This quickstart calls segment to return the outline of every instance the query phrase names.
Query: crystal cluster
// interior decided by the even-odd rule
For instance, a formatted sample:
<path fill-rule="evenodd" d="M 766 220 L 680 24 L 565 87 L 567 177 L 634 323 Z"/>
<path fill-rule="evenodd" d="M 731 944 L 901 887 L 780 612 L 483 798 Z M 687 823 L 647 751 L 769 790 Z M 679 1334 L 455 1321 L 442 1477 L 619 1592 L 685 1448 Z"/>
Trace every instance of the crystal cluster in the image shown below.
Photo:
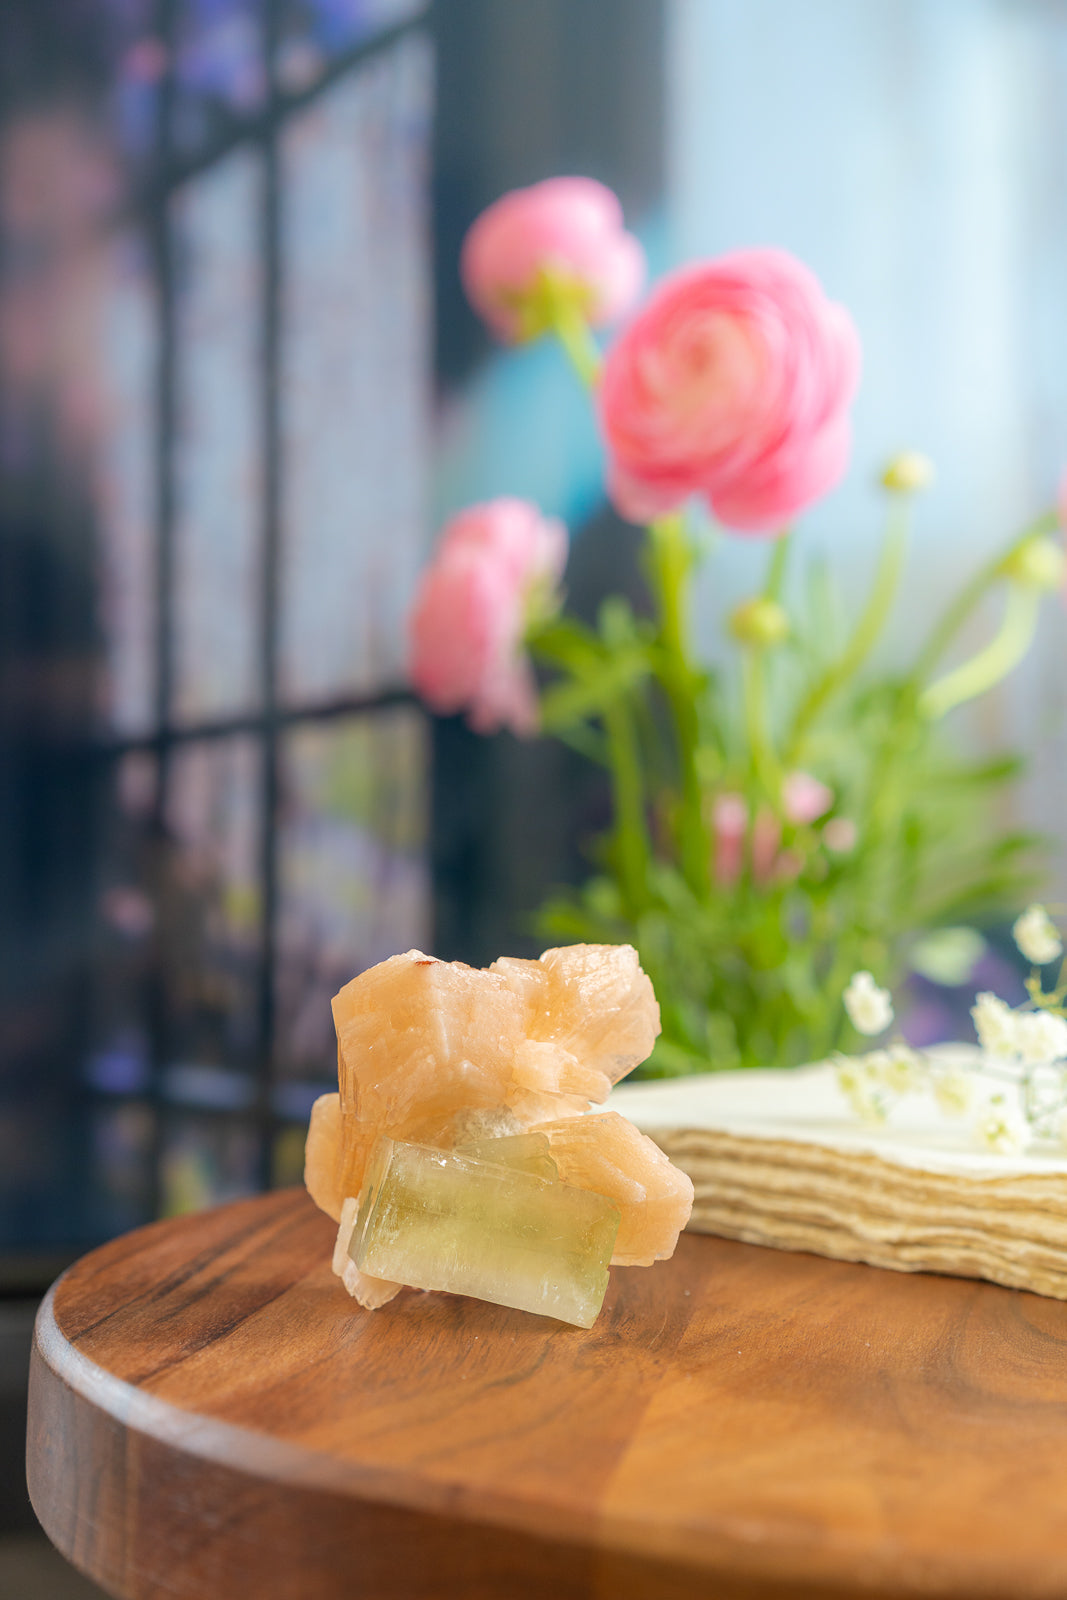
<path fill-rule="evenodd" d="M 653 1143 L 616 1112 L 594 1112 L 616 1082 L 651 1053 L 660 1017 L 651 985 L 631 946 L 574 946 L 546 951 L 538 961 L 503 958 L 484 971 L 407 951 L 370 969 L 345 986 L 333 1001 L 339 1051 L 339 1094 L 322 1096 L 314 1107 L 307 1141 L 305 1179 L 313 1200 L 339 1223 L 333 1269 L 361 1305 L 378 1308 L 406 1286 L 466 1294 L 590 1327 L 607 1287 L 607 1265 L 647 1265 L 671 1255 L 692 1206 L 692 1184 Z"/>

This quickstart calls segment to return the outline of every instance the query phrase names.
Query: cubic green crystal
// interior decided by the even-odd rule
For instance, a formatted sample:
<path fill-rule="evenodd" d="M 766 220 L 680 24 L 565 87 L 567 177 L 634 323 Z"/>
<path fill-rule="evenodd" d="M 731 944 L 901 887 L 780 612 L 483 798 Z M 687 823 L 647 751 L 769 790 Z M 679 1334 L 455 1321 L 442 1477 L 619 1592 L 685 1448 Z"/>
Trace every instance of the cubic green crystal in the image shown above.
<path fill-rule="evenodd" d="M 372 1152 L 349 1254 L 362 1274 L 422 1289 L 453 1292 L 591 1328 L 600 1309 L 608 1283 L 608 1269 L 620 1221 L 620 1209 L 604 1196 L 564 1185 L 502 1163 L 382 1137 Z"/>

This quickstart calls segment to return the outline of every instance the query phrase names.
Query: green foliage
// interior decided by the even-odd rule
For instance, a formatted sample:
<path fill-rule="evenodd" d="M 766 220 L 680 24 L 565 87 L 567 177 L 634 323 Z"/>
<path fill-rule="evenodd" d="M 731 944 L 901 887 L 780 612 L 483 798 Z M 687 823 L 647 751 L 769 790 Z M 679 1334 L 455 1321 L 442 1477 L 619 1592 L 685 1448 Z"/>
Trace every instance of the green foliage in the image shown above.
<path fill-rule="evenodd" d="M 559 675 L 543 697 L 545 726 L 607 764 L 615 783 L 615 819 L 610 833 L 590 845 L 597 871 L 580 890 L 555 893 L 541 910 L 538 929 L 552 941 L 633 942 L 661 1002 L 663 1033 L 644 1075 L 669 1076 L 712 1068 L 801 1063 L 853 1042 L 839 999 L 853 971 L 866 969 L 892 988 L 904 975 L 909 945 L 930 929 L 995 921 L 1016 906 L 1034 880 L 1038 839 L 997 827 L 998 799 L 1021 771 L 1015 756 L 976 761 L 961 754 L 944 725 L 927 711 L 930 674 L 968 609 L 994 580 L 1005 581 L 1003 560 L 956 603 L 911 672 L 887 678 L 863 670 L 890 608 L 903 563 L 904 522 L 898 500 L 870 597 L 850 632 L 843 629 L 826 569 L 813 568 L 794 596 L 784 592 L 785 545 L 776 548 L 765 594 L 786 607 L 788 637 L 738 642 L 737 672 L 718 681 L 694 664 L 685 631 L 686 590 L 695 560 L 680 521 L 650 529 L 648 563 L 658 621 L 639 624 L 622 601 L 606 602 L 596 631 L 557 618 L 531 642 Z M 791 820 L 786 778 L 798 769 L 814 775 L 834 793 L 831 809 L 814 821 Z M 750 826 L 734 868 L 716 860 L 716 801 L 742 801 Z"/>

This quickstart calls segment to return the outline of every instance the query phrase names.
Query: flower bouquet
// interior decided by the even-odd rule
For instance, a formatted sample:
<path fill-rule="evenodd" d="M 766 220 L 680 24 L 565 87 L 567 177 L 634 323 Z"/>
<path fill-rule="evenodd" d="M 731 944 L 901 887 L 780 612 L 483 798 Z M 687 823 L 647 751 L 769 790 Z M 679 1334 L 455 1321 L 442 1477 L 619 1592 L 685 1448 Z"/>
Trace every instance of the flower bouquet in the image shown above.
<path fill-rule="evenodd" d="M 613 193 L 587 178 L 558 178 L 504 196 L 477 219 L 464 242 L 460 269 L 471 302 L 501 339 L 518 342 L 554 335 L 592 398 L 605 450 L 607 494 L 622 517 L 642 525 L 647 607 L 610 594 L 592 627 L 566 614 L 562 586 L 568 541 L 563 526 L 528 502 L 505 498 L 467 509 L 448 523 L 419 587 L 410 620 L 412 683 L 437 712 L 465 712 L 476 731 L 556 735 L 609 773 L 614 820 L 591 848 L 592 872 L 580 890 L 554 892 L 540 912 L 540 931 L 558 940 L 633 943 L 662 1003 L 663 1033 L 646 1071 L 654 1076 L 815 1059 L 853 1038 L 839 998 L 857 968 L 890 985 L 900 980 L 910 943 L 923 931 L 1000 915 L 1025 885 L 1031 839 L 992 827 L 990 799 L 1018 770 L 1010 757 L 975 762 L 954 749 L 942 725 L 954 708 L 988 691 L 1017 665 L 1034 639 L 1042 597 L 1064 584 L 1057 510 L 1044 511 L 966 582 L 904 670 L 874 674 L 868 664 L 898 596 L 906 564 L 910 509 L 933 469 L 914 451 L 896 456 L 882 475 L 886 528 L 865 601 L 844 627 L 828 575 L 795 570 L 793 523 L 844 475 L 861 354 L 854 324 L 802 263 L 780 249 L 744 249 L 670 273 L 639 306 L 645 263 Z M 711 671 L 693 637 L 690 614 L 693 576 L 720 537 L 763 538 L 769 549 L 764 584 L 727 619 L 734 654 L 727 670 Z M 972 658 L 946 669 L 945 658 L 974 611 L 993 589 L 1003 593 L 1003 622 Z M 621 333 L 602 351 L 595 330 L 624 318 Z"/>

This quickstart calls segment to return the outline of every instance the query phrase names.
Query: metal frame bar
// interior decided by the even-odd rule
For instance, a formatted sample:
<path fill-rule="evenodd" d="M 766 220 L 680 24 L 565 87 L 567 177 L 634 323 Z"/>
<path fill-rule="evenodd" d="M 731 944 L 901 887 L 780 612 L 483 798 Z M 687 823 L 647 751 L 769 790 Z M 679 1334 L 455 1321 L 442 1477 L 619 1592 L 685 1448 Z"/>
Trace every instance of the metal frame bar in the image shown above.
<path fill-rule="evenodd" d="M 172 191 L 214 166 L 237 147 L 248 144 L 262 146 L 291 115 L 313 103 L 316 99 L 363 62 L 377 56 L 410 33 L 428 25 L 433 0 L 427 0 L 420 11 L 339 53 L 305 89 L 287 90 L 277 82 L 272 49 L 268 57 L 268 94 L 264 109 L 233 119 L 232 125 L 191 156 L 184 156 L 167 147 L 166 157 L 114 216 L 115 223 L 126 223 L 165 204 Z M 262 0 L 270 15 L 267 31 L 276 36 L 277 0 Z M 170 28 L 158 34 L 164 41 L 172 41 L 174 31 Z M 172 9 L 174 0 L 163 0 L 162 10 Z"/>
<path fill-rule="evenodd" d="M 342 719 L 406 705 L 416 706 L 418 702 L 411 690 L 396 685 L 364 695 L 348 695 L 320 701 L 310 701 L 296 707 L 275 706 L 269 713 L 265 708 L 187 723 L 168 723 L 145 733 L 95 739 L 86 748 L 84 753 L 109 762 L 134 753 L 157 754 L 188 743 L 226 739 L 239 735 L 267 736 L 272 730 L 282 730 L 293 725 Z"/>
<path fill-rule="evenodd" d="M 172 222 L 166 202 L 152 209 L 149 218 L 150 249 L 156 283 L 159 348 L 155 398 L 156 505 L 155 542 L 155 716 L 160 727 L 170 719 L 173 688 L 174 636 L 173 588 L 175 487 L 174 448 L 177 402 L 176 303 Z M 152 1215 L 161 1214 L 161 1175 L 164 1140 L 163 1075 L 168 1053 L 169 1020 L 164 974 L 154 963 L 145 997 L 149 1055 L 149 1097 L 152 1109 L 152 1131 L 149 1152 L 149 1202 Z M 172 49 L 177 17 L 177 0 L 156 0 L 156 33 L 167 45 L 167 69 L 159 87 L 153 157 L 162 170 L 169 162 L 175 92 Z M 165 834 L 169 770 L 168 749 L 160 748 L 156 768 L 152 828 L 160 838 Z"/>
<path fill-rule="evenodd" d="M 142 735 L 95 739 L 88 752 L 109 763 L 140 750 L 157 756 L 157 774 L 153 826 L 166 831 L 170 757 L 175 747 L 242 734 L 254 737 L 261 751 L 260 850 L 261 933 L 257 975 L 255 1068 L 258 1094 L 251 1112 L 174 1105 L 163 1093 L 163 1075 L 168 1064 L 170 1027 L 162 972 L 154 974 L 148 1001 L 151 1070 L 148 1094 L 102 1095 L 109 1103 L 149 1100 L 153 1114 L 150 1180 L 152 1213 L 160 1212 L 160 1177 L 167 1116 L 175 1111 L 255 1123 L 258 1140 L 257 1170 L 261 1185 L 269 1185 L 278 1118 L 273 1108 L 276 932 L 278 908 L 278 816 L 282 735 L 289 727 L 371 714 L 412 702 L 409 692 L 392 686 L 370 695 L 350 695 L 285 710 L 279 703 L 279 592 L 282 489 L 280 371 L 283 305 L 282 192 L 278 139 L 288 120 L 365 61 L 380 55 L 425 24 L 428 8 L 362 42 L 333 60 L 309 88 L 293 93 L 278 82 L 276 65 L 282 0 L 265 0 L 263 42 L 267 95 L 263 110 L 239 121 L 192 158 L 176 155 L 173 142 L 176 90 L 173 69 L 178 0 L 157 0 L 156 31 L 167 47 L 168 70 L 160 86 L 153 175 L 112 221 L 143 220 L 150 237 L 158 297 L 160 352 L 156 390 L 155 727 Z M 263 263 L 261 433 L 264 468 L 258 644 L 261 703 L 257 711 L 185 724 L 174 721 L 174 457 L 178 368 L 174 231 L 171 202 L 176 191 L 244 144 L 259 150 L 263 166 L 261 233 Z"/>
<path fill-rule="evenodd" d="M 277 63 L 279 0 L 266 0 L 263 39 L 268 90 L 268 114 L 262 142 L 263 183 L 262 204 L 262 390 L 261 443 L 263 466 L 263 515 L 261 537 L 260 687 L 266 722 L 261 744 L 260 869 L 261 942 L 257 990 L 257 1094 L 258 1174 L 261 1187 L 270 1186 L 273 1124 L 270 1100 L 275 1064 L 274 1037 L 279 859 L 277 832 L 280 785 L 280 753 L 277 723 L 281 498 L 282 486 L 280 456 L 281 436 L 280 379 L 282 296 L 282 198 L 278 141 L 280 121 L 275 109 L 278 100 Z"/>

